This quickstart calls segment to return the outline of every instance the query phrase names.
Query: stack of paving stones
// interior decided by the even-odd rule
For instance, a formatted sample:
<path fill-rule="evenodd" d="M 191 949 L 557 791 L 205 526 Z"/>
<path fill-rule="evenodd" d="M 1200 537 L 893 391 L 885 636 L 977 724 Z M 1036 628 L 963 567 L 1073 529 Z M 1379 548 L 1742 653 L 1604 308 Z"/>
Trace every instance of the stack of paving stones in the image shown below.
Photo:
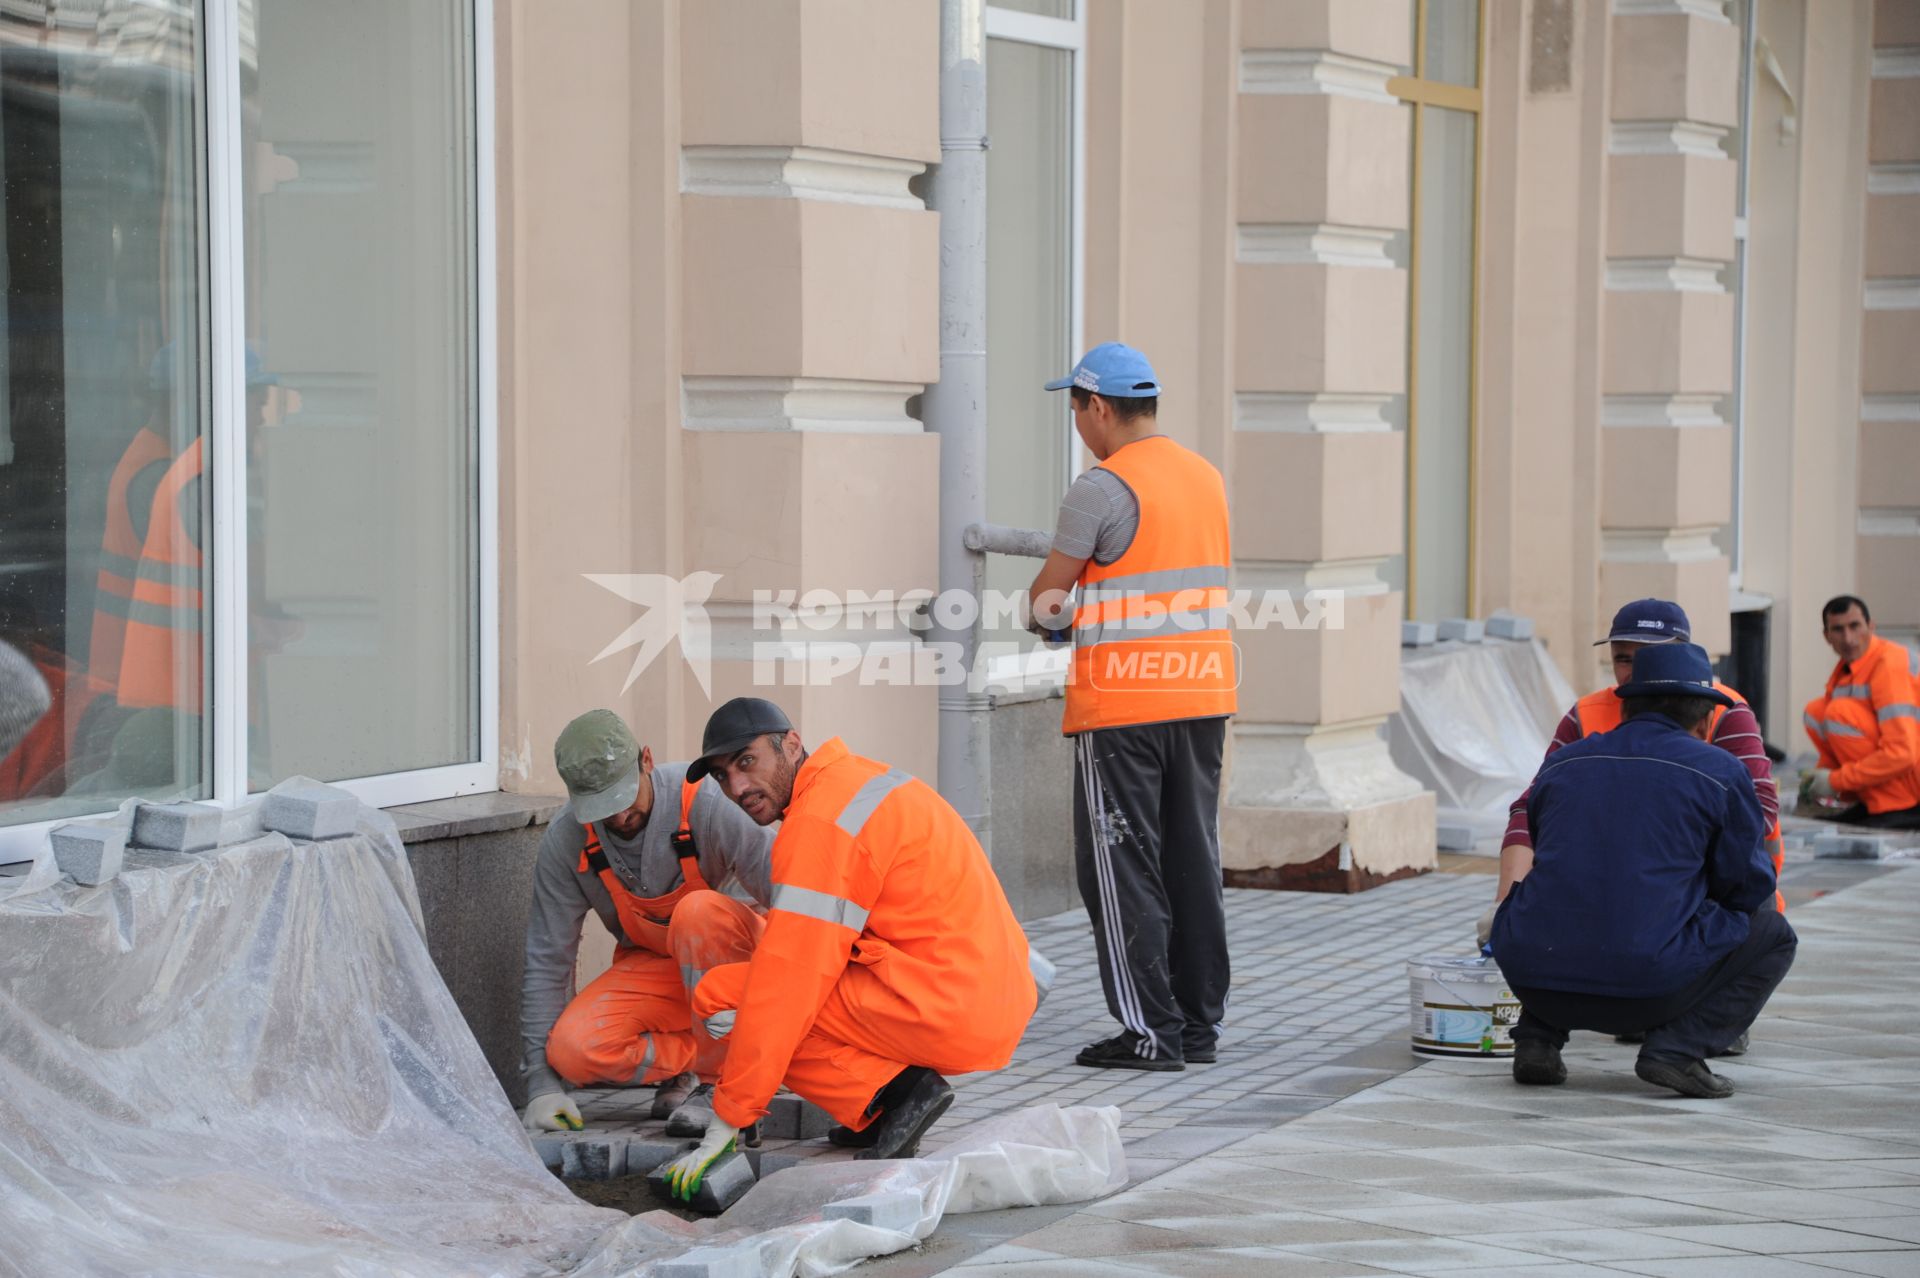
<path fill-rule="evenodd" d="M 1218 1062 L 1171 1073 L 1087 1069 L 1072 1061 L 1079 1049 L 1118 1030 L 1105 1009 L 1086 912 L 1072 911 L 1025 924 L 1031 943 L 1057 964 L 1059 976 L 1007 1069 L 954 1079 L 957 1103 L 923 1141 L 923 1152 L 934 1152 L 980 1121 L 1038 1104 L 1119 1106 L 1132 1179 L 1137 1181 L 1392 1077 L 1418 1063 L 1409 1049 L 1407 959 L 1433 954 L 1471 954 L 1474 926 L 1493 889 L 1485 876 L 1427 875 L 1352 895 L 1228 889 L 1226 896 L 1234 977 Z M 549 1166 L 562 1171 L 563 1147 L 576 1142 L 624 1142 L 621 1165 L 628 1174 L 645 1172 L 685 1146 L 664 1136 L 663 1124 L 645 1119 L 653 1089 L 576 1091 L 587 1131 L 534 1139 Z M 811 1107 L 806 1137 L 774 1123 L 754 1157 L 764 1173 L 814 1158 L 850 1158 L 820 1138 L 831 1121 Z M 1502 1060 L 1483 1066 L 1504 1075 L 1508 1064 Z"/>
<path fill-rule="evenodd" d="M 532 1140 L 548 1168 L 565 1179 L 594 1180 L 649 1173 L 693 1144 L 692 1139 L 667 1137 L 664 1120 L 649 1119 L 654 1089 L 587 1088 L 572 1093 L 586 1126 L 579 1133 L 541 1133 Z M 823 1138 L 833 1122 L 826 1112 L 790 1093 L 776 1095 L 761 1126 L 761 1147 L 744 1151 L 758 1175 L 767 1175 L 814 1157 L 850 1158 L 853 1152 L 830 1147 Z"/>

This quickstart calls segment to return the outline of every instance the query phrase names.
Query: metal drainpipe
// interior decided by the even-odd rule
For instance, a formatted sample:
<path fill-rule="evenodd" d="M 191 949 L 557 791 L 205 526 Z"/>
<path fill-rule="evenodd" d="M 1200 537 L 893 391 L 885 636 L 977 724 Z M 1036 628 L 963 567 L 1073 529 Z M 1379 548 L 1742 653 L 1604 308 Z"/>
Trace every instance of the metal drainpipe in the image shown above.
<path fill-rule="evenodd" d="M 925 425 L 940 436 L 939 587 L 942 593 L 964 591 L 980 599 L 986 559 L 965 544 L 965 530 L 986 520 L 986 116 L 984 0 L 941 0 L 939 111 L 941 159 L 928 184 L 928 206 L 939 213 L 939 295 L 940 381 L 925 392 L 923 407 Z M 991 855 L 991 807 L 988 790 L 990 734 L 988 702 L 963 683 L 939 687 L 938 786 Z M 961 668 L 971 673 L 979 645 L 978 615 L 965 628 L 943 625 L 936 607 L 929 639 L 959 654 Z"/>

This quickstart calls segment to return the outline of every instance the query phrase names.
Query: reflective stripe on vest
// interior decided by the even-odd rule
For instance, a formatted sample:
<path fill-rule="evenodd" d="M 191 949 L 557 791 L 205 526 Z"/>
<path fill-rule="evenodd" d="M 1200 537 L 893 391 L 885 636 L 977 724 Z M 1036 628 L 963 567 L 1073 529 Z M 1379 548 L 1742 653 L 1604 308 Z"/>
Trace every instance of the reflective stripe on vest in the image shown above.
<path fill-rule="evenodd" d="M 813 889 L 786 883 L 775 883 L 769 908 L 803 916 L 837 926 L 846 927 L 857 933 L 863 931 L 869 916 L 868 909 L 851 900 Z M 835 819 L 835 825 L 851 839 L 858 839 L 869 821 L 887 797 L 895 790 L 913 779 L 911 775 L 895 768 L 889 768 L 865 781 L 849 799 Z"/>
<path fill-rule="evenodd" d="M 181 505 L 193 497 L 204 469 L 204 439 L 196 439 L 169 467 L 154 496 L 153 513 L 129 598 L 118 678 L 118 697 L 122 705 L 133 707 L 169 707 L 191 714 L 201 714 L 202 600 L 200 588 L 201 552 L 187 531 Z"/>
<path fill-rule="evenodd" d="M 1879 707 L 1876 712 L 1877 721 L 1884 722 L 1897 718 L 1920 718 L 1920 713 L 1913 704 L 1900 703 Z"/>
<path fill-rule="evenodd" d="M 1133 542 L 1113 565 L 1085 564 L 1073 621 L 1074 652 L 1062 725 L 1067 734 L 1103 728 L 1230 715 L 1236 710 L 1237 654 L 1232 642 L 1227 593 L 1231 552 L 1225 489 L 1219 474 L 1205 459 L 1165 437 L 1155 436 L 1128 444 L 1100 464 L 1133 492 L 1141 512 Z"/>

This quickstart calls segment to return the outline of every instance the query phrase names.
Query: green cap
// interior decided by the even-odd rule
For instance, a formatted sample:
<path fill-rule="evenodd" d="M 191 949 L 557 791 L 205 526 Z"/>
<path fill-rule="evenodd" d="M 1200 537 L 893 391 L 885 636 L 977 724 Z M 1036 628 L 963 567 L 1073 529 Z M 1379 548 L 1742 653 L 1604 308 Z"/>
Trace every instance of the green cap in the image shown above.
<path fill-rule="evenodd" d="M 573 816 L 583 824 L 607 819 L 633 805 L 639 790 L 639 747 L 626 724 L 612 710 L 598 709 L 575 718 L 561 733 L 555 745 L 555 763 L 570 795 Z"/>

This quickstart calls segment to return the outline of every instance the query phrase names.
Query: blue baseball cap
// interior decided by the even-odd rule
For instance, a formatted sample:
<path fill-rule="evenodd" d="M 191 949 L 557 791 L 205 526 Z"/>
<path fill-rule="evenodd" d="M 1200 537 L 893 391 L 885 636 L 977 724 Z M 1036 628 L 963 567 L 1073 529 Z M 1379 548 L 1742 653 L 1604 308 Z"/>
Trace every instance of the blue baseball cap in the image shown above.
<path fill-rule="evenodd" d="M 176 344 L 170 342 L 160 347 L 149 362 L 148 383 L 150 391 L 163 394 L 172 390 L 174 367 L 178 354 Z M 244 347 L 245 382 L 248 388 L 277 385 L 279 381 L 278 377 L 265 371 L 258 352 L 250 343 Z"/>
<path fill-rule="evenodd" d="M 1733 700 L 1715 687 L 1710 658 L 1699 645 L 1683 642 L 1648 646 L 1634 654 L 1632 680 L 1614 689 L 1617 697 L 1624 698 L 1643 696 L 1685 696 L 1706 698 L 1723 707 L 1733 706 Z"/>
<path fill-rule="evenodd" d="M 1152 366 L 1140 352 L 1122 343 L 1107 341 L 1086 352 L 1067 376 L 1046 383 L 1044 389 L 1054 391 L 1075 387 L 1110 398 L 1142 398 L 1157 397 L 1161 389 Z"/>
<path fill-rule="evenodd" d="M 1690 640 L 1690 623 L 1683 609 L 1675 602 L 1649 598 L 1630 602 L 1615 614 L 1609 635 L 1593 646 L 1615 642 L 1655 644 Z"/>

